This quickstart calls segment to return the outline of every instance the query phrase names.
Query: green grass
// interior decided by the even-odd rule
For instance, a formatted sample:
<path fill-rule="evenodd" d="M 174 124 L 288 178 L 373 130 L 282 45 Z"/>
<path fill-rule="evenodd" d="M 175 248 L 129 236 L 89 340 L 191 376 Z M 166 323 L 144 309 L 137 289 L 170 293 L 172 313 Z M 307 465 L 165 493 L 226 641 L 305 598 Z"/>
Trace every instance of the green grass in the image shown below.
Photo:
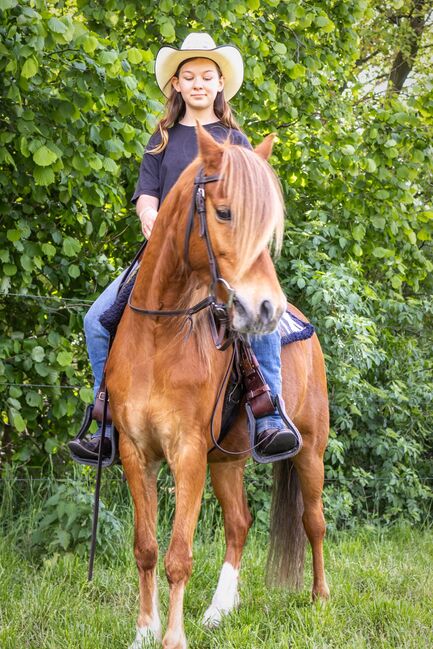
<path fill-rule="evenodd" d="M 312 605 L 310 601 L 311 563 L 308 557 L 304 590 L 297 594 L 265 589 L 264 580 L 266 548 L 265 536 L 252 532 L 245 551 L 240 587 L 241 607 L 224 621 L 220 628 L 210 631 L 201 627 L 200 620 L 211 599 L 216 584 L 224 550 L 222 538 L 210 542 L 206 532 L 196 541 L 194 568 L 185 599 L 185 624 L 190 649 L 222 648 L 227 649 L 289 648 L 294 649 L 433 648 L 433 539 L 430 530 L 413 530 L 409 528 L 382 530 L 364 528 L 359 530 L 337 534 L 325 543 L 326 570 L 331 591 L 330 603 Z M 70 555 L 58 555 L 37 563 L 6 537 L 0 544 L 0 648 L 5 649 L 65 649 L 126 648 L 133 638 L 138 604 L 137 576 L 130 543 L 131 529 L 125 525 L 125 533 L 115 560 L 108 561 L 98 555 L 94 580 L 90 585 L 86 580 L 86 561 Z M 162 618 L 166 619 L 168 595 L 167 582 L 160 564 L 159 577 Z"/>

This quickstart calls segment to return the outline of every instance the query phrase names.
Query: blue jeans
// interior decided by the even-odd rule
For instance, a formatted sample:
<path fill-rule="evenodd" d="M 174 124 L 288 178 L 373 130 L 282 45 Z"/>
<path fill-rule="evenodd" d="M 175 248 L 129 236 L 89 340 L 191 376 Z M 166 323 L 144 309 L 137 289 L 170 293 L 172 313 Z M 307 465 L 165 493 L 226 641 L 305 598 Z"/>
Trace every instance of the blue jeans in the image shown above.
<path fill-rule="evenodd" d="M 108 352 L 109 342 L 109 334 L 99 321 L 100 315 L 114 303 L 124 273 L 121 273 L 103 292 L 91 306 L 84 319 L 84 328 L 89 358 L 94 377 L 94 391 L 95 397 L 102 380 L 104 367 Z M 251 337 L 251 344 L 260 366 L 266 382 L 269 386 L 273 396 L 281 395 L 282 382 L 281 377 L 281 361 L 280 357 L 281 349 L 280 335 L 278 330 L 270 334 Z M 261 431 L 273 427 L 280 427 L 284 425 L 279 415 L 274 415 L 263 417 L 257 420 L 257 430 Z"/>
<path fill-rule="evenodd" d="M 94 396 L 96 397 L 97 391 L 102 381 L 104 368 L 108 353 L 110 335 L 99 321 L 99 317 L 110 307 L 114 304 L 121 281 L 126 271 L 124 271 L 108 286 L 92 305 L 84 318 L 84 328 L 88 354 L 94 377 Z"/>
<path fill-rule="evenodd" d="M 270 334 L 250 337 L 251 346 L 260 366 L 264 378 L 269 387 L 272 396 L 278 396 L 282 399 L 281 352 L 281 337 L 278 329 Z M 256 420 L 256 430 L 259 432 L 275 427 L 280 428 L 286 425 L 281 420 L 280 415 L 275 411 L 274 415 L 265 416 Z"/>

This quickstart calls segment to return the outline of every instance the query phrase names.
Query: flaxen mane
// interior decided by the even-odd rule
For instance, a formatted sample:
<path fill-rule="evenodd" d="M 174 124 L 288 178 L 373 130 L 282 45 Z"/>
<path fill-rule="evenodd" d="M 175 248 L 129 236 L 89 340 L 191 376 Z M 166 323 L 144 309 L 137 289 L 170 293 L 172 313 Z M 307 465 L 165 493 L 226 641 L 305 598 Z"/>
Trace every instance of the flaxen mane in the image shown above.
<path fill-rule="evenodd" d="M 232 145 L 225 147 L 223 155 L 221 173 L 223 177 L 223 193 L 227 197 L 232 217 L 230 224 L 232 234 L 239 259 L 243 259 L 244 263 L 239 269 L 240 276 L 252 264 L 267 245 L 273 240 L 274 253 L 278 254 L 281 248 L 284 228 L 284 206 L 280 184 L 274 172 L 268 163 L 252 151 L 240 146 Z"/>

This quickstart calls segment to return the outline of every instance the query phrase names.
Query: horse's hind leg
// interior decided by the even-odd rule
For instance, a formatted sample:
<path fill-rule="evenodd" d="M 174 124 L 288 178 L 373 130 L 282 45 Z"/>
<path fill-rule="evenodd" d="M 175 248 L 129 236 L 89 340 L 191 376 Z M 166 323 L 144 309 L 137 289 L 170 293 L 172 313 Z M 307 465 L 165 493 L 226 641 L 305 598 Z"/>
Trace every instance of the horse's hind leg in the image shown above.
<path fill-rule="evenodd" d="M 300 454 L 293 460 L 299 477 L 304 506 L 303 521 L 305 531 L 312 548 L 313 570 L 313 582 L 312 595 L 313 599 L 327 599 L 329 595 L 329 589 L 325 577 L 323 553 L 323 541 L 325 534 L 325 521 L 323 513 L 322 495 L 324 480 L 324 472 L 323 455 L 319 453 L 317 449 L 305 445 Z"/>
<path fill-rule="evenodd" d="M 130 649 L 141 649 L 145 643 L 153 638 L 160 641 L 162 636 L 158 602 L 156 570 L 158 551 L 156 536 L 157 495 L 156 486 L 156 477 L 158 465 L 146 465 L 146 461 L 140 458 L 135 445 L 124 435 L 120 435 L 120 454 L 123 467 L 134 503 L 134 517 L 135 521 L 134 540 L 134 550 L 139 576 L 140 602 L 140 609 L 137 624 L 137 635 Z"/>
<path fill-rule="evenodd" d="M 203 623 L 209 626 L 217 626 L 220 622 L 223 615 L 227 614 L 237 606 L 239 601 L 238 590 L 238 577 L 241 558 L 248 531 L 252 523 L 252 518 L 248 508 L 243 482 L 245 459 L 240 461 L 216 463 L 210 465 L 210 471 L 213 488 L 223 511 L 226 543 L 226 552 L 216 591 L 215 592 L 211 604 L 204 614 Z"/>

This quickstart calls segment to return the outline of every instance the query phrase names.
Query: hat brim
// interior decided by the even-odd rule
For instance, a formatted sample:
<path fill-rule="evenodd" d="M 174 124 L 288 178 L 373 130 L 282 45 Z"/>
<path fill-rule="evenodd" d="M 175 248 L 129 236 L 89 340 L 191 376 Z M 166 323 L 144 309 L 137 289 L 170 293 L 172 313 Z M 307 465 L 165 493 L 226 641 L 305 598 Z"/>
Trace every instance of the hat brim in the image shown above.
<path fill-rule="evenodd" d="M 170 96 L 172 87 L 170 81 L 181 63 L 191 58 L 206 58 L 215 62 L 219 67 L 222 73 L 224 80 L 224 96 L 229 101 L 238 91 L 242 85 L 244 68 L 243 61 L 240 51 L 235 46 L 221 46 L 214 49 L 184 49 L 180 50 L 169 46 L 164 46 L 158 51 L 155 62 L 155 74 L 158 85 L 166 97 Z"/>

